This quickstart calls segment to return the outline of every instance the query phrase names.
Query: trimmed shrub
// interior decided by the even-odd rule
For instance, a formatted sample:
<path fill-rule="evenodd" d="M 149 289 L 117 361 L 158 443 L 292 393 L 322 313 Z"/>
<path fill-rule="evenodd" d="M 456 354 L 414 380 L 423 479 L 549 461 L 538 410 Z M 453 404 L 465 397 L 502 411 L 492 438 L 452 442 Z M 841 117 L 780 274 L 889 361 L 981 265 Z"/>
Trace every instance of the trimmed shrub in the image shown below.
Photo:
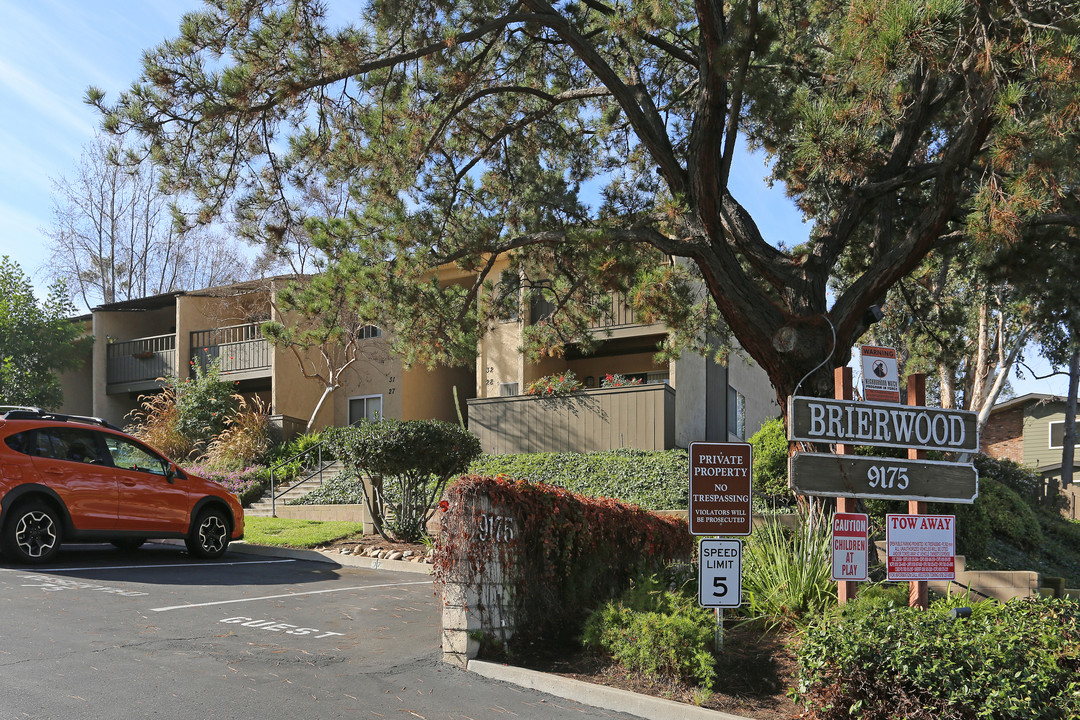
<path fill-rule="evenodd" d="M 1036 513 L 1020 494 L 1009 487 L 991 478 L 983 478 L 980 483 L 980 504 L 985 508 L 990 533 L 994 536 L 1027 551 L 1035 550 L 1041 546 L 1043 539 L 1041 527 Z"/>
<path fill-rule="evenodd" d="M 176 389 L 177 430 L 190 440 L 195 451 L 201 451 L 226 428 L 227 420 L 235 414 L 239 405 L 240 396 L 235 394 L 236 384 L 220 380 L 220 362 L 215 359 L 205 368 L 197 361 L 191 361 L 192 377 L 182 382 L 171 379 L 167 381 Z"/>
<path fill-rule="evenodd" d="M 971 618 L 950 619 L 949 610 L 962 602 L 956 598 L 935 602 L 928 611 L 902 607 L 873 607 L 863 612 L 854 607 L 807 630 L 797 650 L 799 665 L 798 699 L 807 707 L 807 718 L 826 720 L 845 718 L 884 720 L 898 717 L 929 720 L 942 718 L 1003 720 L 1077 718 L 1080 714 L 1080 606 L 1075 601 L 1051 599 L 1016 600 L 1001 604 L 991 601 L 975 604 Z"/>
<path fill-rule="evenodd" d="M 688 456 L 686 450 L 648 451 L 629 449 L 618 449 L 591 453 L 540 453 L 480 457 L 469 466 L 469 474 L 492 476 L 504 475 L 511 478 L 553 485 L 589 497 L 610 497 L 651 510 L 688 509 L 689 475 Z"/>
<path fill-rule="evenodd" d="M 688 562 L 693 545 L 685 521 L 651 514 L 637 507 L 609 499 L 587 498 L 556 487 L 505 478 L 465 476 L 453 483 L 447 491 L 441 531 L 436 542 L 434 575 L 438 588 L 450 581 L 472 585 L 484 578 L 488 567 L 502 567 L 504 602 L 510 607 L 516 630 L 512 643 L 549 642 L 576 638 L 589 611 L 627 588 L 632 577 L 658 569 L 670 561 Z M 505 524 L 494 528 L 483 525 L 480 507 L 488 501 Z M 488 616 L 484 623 L 498 624 Z"/>
<path fill-rule="evenodd" d="M 617 600 L 608 602 L 589 616 L 583 632 L 583 642 L 586 647 L 607 652 L 626 668 L 660 680 L 672 678 L 710 689 L 716 677 L 716 660 L 713 654 L 714 620 L 711 612 L 697 605 L 695 597 L 689 593 L 671 590 L 654 575 L 639 581 Z"/>
<path fill-rule="evenodd" d="M 482 452 L 478 438 L 455 424 L 430 420 L 402 421 L 387 419 L 340 428 L 331 428 L 323 432 L 332 453 L 341 460 L 351 474 L 357 477 L 372 476 L 372 496 L 365 498 L 377 531 L 384 537 L 412 543 L 425 536 L 427 525 L 449 479 L 465 470 L 471 461 Z"/>
<path fill-rule="evenodd" d="M 788 486 L 788 444 L 786 431 L 782 418 L 777 418 L 767 422 L 749 438 L 753 451 L 753 486 L 755 494 L 762 494 L 786 499 L 791 498 L 792 493 Z"/>
<path fill-rule="evenodd" d="M 1042 482 L 1041 475 L 1036 470 L 1021 465 L 1011 460 L 1005 459 L 996 459 L 984 454 L 975 455 L 974 463 L 980 477 L 990 477 L 1015 492 L 1032 503 L 1037 503 L 1041 497 L 1042 491 Z"/>

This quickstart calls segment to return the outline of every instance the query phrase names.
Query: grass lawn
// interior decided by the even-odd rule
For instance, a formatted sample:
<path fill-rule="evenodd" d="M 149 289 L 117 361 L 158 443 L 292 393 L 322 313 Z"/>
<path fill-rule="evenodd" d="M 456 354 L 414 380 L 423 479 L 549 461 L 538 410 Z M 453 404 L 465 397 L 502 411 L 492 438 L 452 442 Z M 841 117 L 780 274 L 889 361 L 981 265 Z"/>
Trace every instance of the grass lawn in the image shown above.
<path fill-rule="evenodd" d="M 252 544 L 301 548 L 310 548 L 339 539 L 363 533 L 363 524 L 359 522 L 326 522 L 278 518 L 258 517 L 245 518 L 245 531 L 244 540 Z"/>

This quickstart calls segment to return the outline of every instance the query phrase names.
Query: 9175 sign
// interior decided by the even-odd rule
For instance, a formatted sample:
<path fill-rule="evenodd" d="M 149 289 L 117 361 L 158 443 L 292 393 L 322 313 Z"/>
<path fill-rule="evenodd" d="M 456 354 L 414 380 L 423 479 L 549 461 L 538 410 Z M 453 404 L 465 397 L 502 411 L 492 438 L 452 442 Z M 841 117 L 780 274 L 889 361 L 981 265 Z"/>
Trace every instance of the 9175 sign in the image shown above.
<path fill-rule="evenodd" d="M 978 474 L 973 465 L 927 460 L 915 460 L 809 453 L 797 453 L 789 459 L 789 485 L 796 493 L 821 496 L 961 503 L 973 503 L 978 494 Z"/>

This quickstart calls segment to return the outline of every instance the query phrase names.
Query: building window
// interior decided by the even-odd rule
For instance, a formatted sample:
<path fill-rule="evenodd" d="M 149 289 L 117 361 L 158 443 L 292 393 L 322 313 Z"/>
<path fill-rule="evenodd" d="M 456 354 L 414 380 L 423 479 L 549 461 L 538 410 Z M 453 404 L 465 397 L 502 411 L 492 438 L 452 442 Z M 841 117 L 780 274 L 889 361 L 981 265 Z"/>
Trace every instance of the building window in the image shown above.
<path fill-rule="evenodd" d="M 1049 423 L 1050 449 L 1062 449 L 1064 446 L 1064 421 L 1052 421 Z M 1080 442 L 1076 442 L 1075 447 L 1080 447 Z"/>
<path fill-rule="evenodd" d="M 727 419 L 728 431 L 729 436 L 733 436 L 741 440 L 745 440 L 746 411 L 745 402 L 746 404 L 745 396 L 733 388 L 729 386 L 728 391 Z"/>
<path fill-rule="evenodd" d="M 362 327 L 358 334 L 360 339 L 369 339 L 381 337 L 382 335 L 381 329 L 373 325 L 369 325 Z"/>
<path fill-rule="evenodd" d="M 376 421 L 382 418 L 382 395 L 372 395 L 368 396 L 357 397 L 349 399 L 349 424 L 352 425 L 364 420 Z"/>
<path fill-rule="evenodd" d="M 645 374 L 645 384 L 670 384 L 670 375 L 668 371 L 659 371 L 655 372 L 650 372 Z"/>
<path fill-rule="evenodd" d="M 516 396 L 519 394 L 519 386 L 517 382 L 499 383 L 499 396 L 503 397 Z"/>

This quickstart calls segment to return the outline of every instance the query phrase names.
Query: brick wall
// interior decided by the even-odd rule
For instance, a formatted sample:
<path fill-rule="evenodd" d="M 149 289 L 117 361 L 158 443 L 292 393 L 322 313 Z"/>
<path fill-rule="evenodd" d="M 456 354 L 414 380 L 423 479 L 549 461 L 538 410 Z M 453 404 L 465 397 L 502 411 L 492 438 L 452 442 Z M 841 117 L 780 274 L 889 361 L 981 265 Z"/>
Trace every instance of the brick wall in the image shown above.
<path fill-rule="evenodd" d="M 1021 405 L 1008 410 L 992 413 L 980 438 L 981 451 L 993 457 L 999 459 L 1009 459 L 1019 463 L 1023 461 L 1023 431 L 1024 409 Z"/>

